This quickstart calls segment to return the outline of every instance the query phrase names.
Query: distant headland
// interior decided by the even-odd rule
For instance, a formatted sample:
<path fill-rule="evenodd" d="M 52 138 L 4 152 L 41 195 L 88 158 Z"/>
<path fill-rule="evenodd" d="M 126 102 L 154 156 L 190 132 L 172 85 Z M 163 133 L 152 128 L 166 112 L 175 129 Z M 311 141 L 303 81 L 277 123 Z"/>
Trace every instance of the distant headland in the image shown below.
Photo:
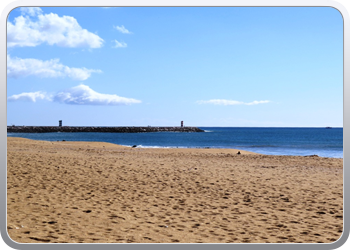
<path fill-rule="evenodd" d="M 86 126 L 27 126 L 16 126 L 7 126 L 7 133 L 39 133 L 62 132 L 95 132 L 118 133 L 136 133 L 159 132 L 205 132 L 197 127 L 158 127 L 154 126 L 140 127 L 134 127 L 130 126 L 126 127 L 100 127 L 92 126 L 94 127 Z"/>

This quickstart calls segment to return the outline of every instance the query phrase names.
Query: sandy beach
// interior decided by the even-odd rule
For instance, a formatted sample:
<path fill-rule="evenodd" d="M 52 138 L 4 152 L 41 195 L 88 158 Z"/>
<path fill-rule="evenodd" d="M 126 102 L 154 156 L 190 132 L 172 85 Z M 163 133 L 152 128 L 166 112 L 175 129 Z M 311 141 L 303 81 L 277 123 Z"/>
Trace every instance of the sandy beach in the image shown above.
<path fill-rule="evenodd" d="M 273 156 L 257 154 L 240 150 L 240 155 L 236 149 L 189 149 L 131 148 L 108 143 L 59 141 L 50 142 L 8 137 L 7 142 L 7 227 L 10 238 L 19 243 L 211 243 L 289 243 L 293 242 L 306 243 L 329 243 L 338 240 L 343 230 L 343 159 L 308 156 Z"/>

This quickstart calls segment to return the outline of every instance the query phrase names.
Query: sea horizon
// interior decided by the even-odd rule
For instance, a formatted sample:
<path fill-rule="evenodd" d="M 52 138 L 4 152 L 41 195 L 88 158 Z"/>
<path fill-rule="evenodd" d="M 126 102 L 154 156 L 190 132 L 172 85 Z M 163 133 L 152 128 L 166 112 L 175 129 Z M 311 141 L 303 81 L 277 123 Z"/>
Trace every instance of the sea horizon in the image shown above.
<path fill-rule="evenodd" d="M 254 152 L 269 155 L 290 155 L 301 156 L 316 155 L 322 157 L 343 158 L 343 128 L 339 127 L 332 127 L 332 129 L 326 129 L 326 127 L 196 127 L 205 131 L 203 132 L 158 132 L 136 133 L 112 133 L 90 132 L 76 132 L 26 133 L 6 133 L 10 137 L 20 137 L 37 140 L 57 141 L 92 141 L 107 142 L 125 146 L 135 146 L 141 148 L 229 148 Z"/>

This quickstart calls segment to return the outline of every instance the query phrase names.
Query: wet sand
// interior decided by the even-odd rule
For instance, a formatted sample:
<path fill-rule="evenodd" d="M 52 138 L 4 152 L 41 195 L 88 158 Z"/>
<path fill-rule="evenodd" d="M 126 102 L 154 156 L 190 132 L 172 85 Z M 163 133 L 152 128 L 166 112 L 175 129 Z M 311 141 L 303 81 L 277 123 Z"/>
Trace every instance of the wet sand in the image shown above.
<path fill-rule="evenodd" d="M 9 137 L 7 147 L 7 227 L 10 238 L 17 242 L 26 243 L 132 243 L 256 243 L 271 242 L 328 243 L 336 241 L 341 236 L 343 228 L 343 159 L 325 158 L 314 156 L 273 156 L 263 155 L 231 149 L 161 149 L 131 148 L 107 143 L 62 141 L 56 142 L 38 141 Z"/>

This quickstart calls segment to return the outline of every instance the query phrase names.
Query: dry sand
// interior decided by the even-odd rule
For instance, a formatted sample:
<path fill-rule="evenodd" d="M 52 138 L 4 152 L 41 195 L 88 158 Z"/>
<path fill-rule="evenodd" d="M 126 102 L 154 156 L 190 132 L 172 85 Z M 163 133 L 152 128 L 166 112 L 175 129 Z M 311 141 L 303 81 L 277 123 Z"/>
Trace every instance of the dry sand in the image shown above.
<path fill-rule="evenodd" d="M 200 243 L 224 243 L 299 242 L 303 243 L 334 242 L 341 236 L 343 228 L 343 159 L 294 156 L 270 156 L 241 151 L 240 155 L 233 149 L 155 149 L 125 147 L 107 143 L 62 141 L 56 142 L 39 141 L 17 138 L 8 138 L 7 150 L 7 222 L 8 234 L 14 241 L 24 243 L 57 242 L 132 243 Z"/>

